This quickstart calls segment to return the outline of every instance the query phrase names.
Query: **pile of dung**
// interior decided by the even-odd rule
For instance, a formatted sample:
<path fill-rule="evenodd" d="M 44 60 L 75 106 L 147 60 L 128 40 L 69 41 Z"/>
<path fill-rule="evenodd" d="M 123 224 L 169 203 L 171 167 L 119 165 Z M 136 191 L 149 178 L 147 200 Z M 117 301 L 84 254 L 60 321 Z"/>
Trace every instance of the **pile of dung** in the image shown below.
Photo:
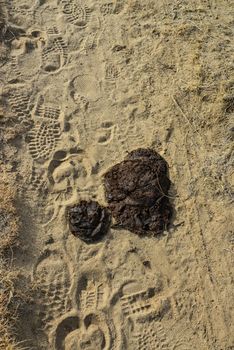
<path fill-rule="evenodd" d="M 107 232 L 109 228 L 110 222 L 110 216 L 108 210 L 95 201 L 84 201 L 84 200 L 73 206 L 68 208 L 67 213 L 70 230 L 72 234 L 87 243 L 93 243 L 99 241 Z"/>
<path fill-rule="evenodd" d="M 104 174 L 104 180 L 105 196 L 108 204 L 108 208 L 103 207 L 97 201 L 82 201 L 72 207 L 68 207 L 68 220 L 71 233 L 82 240 L 87 243 L 94 243 L 100 240 L 107 232 L 110 226 L 111 219 L 110 212 L 115 221 L 115 227 L 123 228 L 140 235 L 150 234 L 151 235 L 156 235 L 167 229 L 172 213 L 172 207 L 169 200 L 168 193 L 171 183 L 168 177 L 168 166 L 166 161 L 156 152 L 152 150 L 140 148 L 129 153 L 127 157 L 121 162 L 115 165 Z"/>
<path fill-rule="evenodd" d="M 115 165 L 105 173 L 104 180 L 105 194 L 109 209 L 116 222 L 116 225 L 141 235 L 146 234 L 151 234 L 155 235 L 162 232 L 168 226 L 172 213 L 172 208 L 168 198 L 168 192 L 171 183 L 168 177 L 168 167 L 167 163 L 159 154 L 152 150 L 140 148 L 129 153 L 127 157 L 122 162 Z"/>

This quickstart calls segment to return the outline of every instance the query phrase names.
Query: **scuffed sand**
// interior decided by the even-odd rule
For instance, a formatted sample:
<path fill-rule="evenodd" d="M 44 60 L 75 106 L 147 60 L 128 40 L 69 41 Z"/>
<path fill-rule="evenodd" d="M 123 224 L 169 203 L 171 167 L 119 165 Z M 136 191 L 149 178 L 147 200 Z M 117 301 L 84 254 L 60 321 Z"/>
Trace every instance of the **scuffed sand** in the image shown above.
<path fill-rule="evenodd" d="M 232 350 L 234 342 L 233 321 L 233 265 L 234 241 L 231 213 L 231 180 L 234 102 L 233 97 L 232 33 L 233 19 L 231 12 L 232 1 L 226 0 L 156 1 L 144 0 L 88 0 L 84 1 L 72 0 L 14 0 L 1 2 L 0 33 L 1 104 L 0 116 L 2 160 L 17 189 L 17 209 L 21 219 L 20 246 L 14 249 L 13 267 L 20 270 L 30 299 L 19 311 L 19 327 L 17 339 L 30 349 L 85 350 Z M 95 200 L 104 205 L 103 175 L 111 166 L 123 160 L 128 152 L 140 147 L 149 147 L 160 153 L 168 162 L 172 184 L 170 195 L 175 211 L 171 228 L 158 238 L 137 236 L 128 231 L 111 229 L 100 243 L 87 245 L 70 234 L 65 216 L 65 208 L 81 200 Z"/>

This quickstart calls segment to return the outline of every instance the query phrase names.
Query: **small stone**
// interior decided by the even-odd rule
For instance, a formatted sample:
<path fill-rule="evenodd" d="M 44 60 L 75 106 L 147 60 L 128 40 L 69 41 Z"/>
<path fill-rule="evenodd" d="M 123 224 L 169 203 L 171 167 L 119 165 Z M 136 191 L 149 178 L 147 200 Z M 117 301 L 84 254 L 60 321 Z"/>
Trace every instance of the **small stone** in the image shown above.
<path fill-rule="evenodd" d="M 45 243 L 46 245 L 51 244 L 55 243 L 54 242 L 54 240 L 52 236 L 50 236 L 46 241 Z"/>

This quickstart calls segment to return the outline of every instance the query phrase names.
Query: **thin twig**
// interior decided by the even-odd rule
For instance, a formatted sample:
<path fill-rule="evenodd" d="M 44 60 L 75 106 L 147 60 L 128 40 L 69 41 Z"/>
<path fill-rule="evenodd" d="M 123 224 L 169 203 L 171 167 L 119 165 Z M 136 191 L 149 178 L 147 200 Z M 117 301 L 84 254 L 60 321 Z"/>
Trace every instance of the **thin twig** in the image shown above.
<path fill-rule="evenodd" d="M 192 129 L 193 127 L 193 125 L 192 124 L 184 112 L 176 99 L 172 94 L 171 97 L 174 103 L 180 111 L 183 116 L 189 124 L 191 127 Z"/>
<path fill-rule="evenodd" d="M 162 188 L 160 184 L 158 174 L 157 175 L 157 180 L 159 188 L 159 190 L 160 190 L 162 195 L 168 198 L 173 199 L 180 197 L 178 195 L 174 196 L 169 196 L 164 193 Z"/>

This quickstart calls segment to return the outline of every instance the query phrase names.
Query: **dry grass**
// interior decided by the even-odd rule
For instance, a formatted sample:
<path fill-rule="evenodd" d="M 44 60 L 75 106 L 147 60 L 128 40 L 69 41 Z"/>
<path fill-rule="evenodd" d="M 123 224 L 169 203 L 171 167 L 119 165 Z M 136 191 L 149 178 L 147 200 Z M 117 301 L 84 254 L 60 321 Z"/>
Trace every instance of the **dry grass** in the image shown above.
<path fill-rule="evenodd" d="M 20 294 L 20 290 L 17 286 L 19 279 L 19 272 L 12 267 L 13 253 L 13 247 L 17 244 L 17 240 L 19 231 L 19 219 L 15 205 L 16 193 L 16 186 L 11 173 L 7 172 L 4 154 L 5 154 L 5 148 L 10 138 L 4 127 L 3 131 L 0 135 L 0 151 L 1 155 L 0 162 L 0 244 L 0 350 L 19 350 L 23 348 L 15 339 L 18 315 L 18 309 L 22 302 L 22 297 Z M 6 61 L 8 50 L 4 42 L 4 37 L 7 31 L 8 25 L 7 27 L 8 17 L 4 2 L 0 1 L 0 66 Z M 0 123 L 4 118 L 4 114 L 1 105 L 0 108 Z M 11 128 L 10 136 L 13 132 L 14 128 Z"/>
<path fill-rule="evenodd" d="M 12 245 L 16 243 L 17 238 L 19 229 L 19 220 L 16 213 L 16 209 L 14 205 L 14 200 L 16 193 L 14 188 L 9 184 L 2 182 L 0 184 L 0 196 L 1 200 L 0 207 L 0 254 L 4 252 L 7 249 L 11 249 Z"/>
<path fill-rule="evenodd" d="M 12 267 L 13 261 L 13 248 L 17 245 L 20 225 L 20 222 L 15 205 L 16 193 L 16 187 L 14 183 L 13 178 L 6 170 L 4 163 L 0 163 L 1 172 L 0 181 L 0 262 L 0 350 L 13 349 L 17 350 L 22 349 L 17 343 L 14 337 L 14 335 L 17 323 L 17 313 L 20 303 L 22 303 L 22 298 L 17 288 L 17 284 L 19 280 L 19 272 Z"/>
<path fill-rule="evenodd" d="M 15 283 L 17 279 L 17 273 L 7 268 L 6 263 L 2 260 L 0 263 L 0 281 L 1 279 L 0 288 L 0 349 L 4 350 L 9 349 L 19 349 L 13 335 L 15 326 L 17 321 L 17 309 L 14 305 L 14 299 L 16 298 Z"/>
<path fill-rule="evenodd" d="M 19 272 L 12 268 L 12 256 L 13 248 L 17 242 L 17 240 L 19 229 L 19 220 L 14 203 L 16 192 L 13 187 L 13 185 L 7 182 L 3 172 L 1 176 L 0 193 L 1 202 L 0 205 L 0 350 L 18 350 L 23 348 L 16 341 L 14 335 L 17 323 L 17 313 L 19 305 L 22 303 L 22 298 L 19 291 L 17 289 L 17 283 L 19 279 Z"/>

